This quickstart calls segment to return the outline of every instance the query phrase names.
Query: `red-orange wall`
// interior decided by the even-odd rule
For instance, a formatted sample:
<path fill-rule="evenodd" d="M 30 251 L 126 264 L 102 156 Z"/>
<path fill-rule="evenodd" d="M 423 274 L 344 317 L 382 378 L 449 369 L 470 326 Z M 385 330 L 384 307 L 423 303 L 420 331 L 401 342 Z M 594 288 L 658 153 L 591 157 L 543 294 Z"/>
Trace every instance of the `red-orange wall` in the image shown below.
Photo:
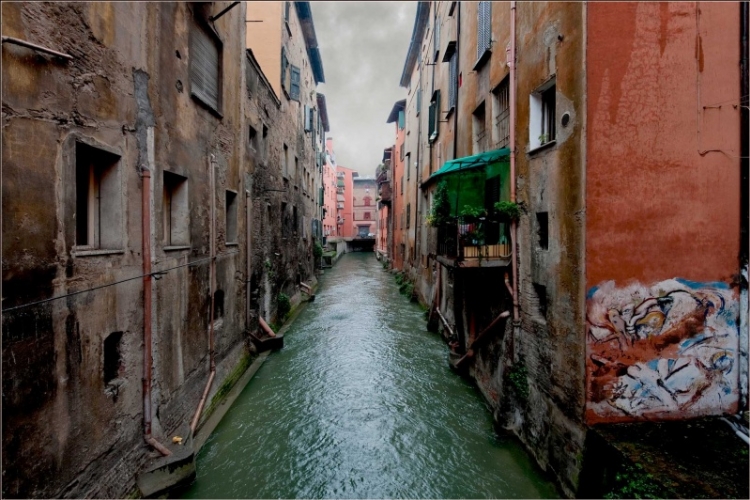
<path fill-rule="evenodd" d="M 739 110 L 731 106 L 739 98 L 739 5 L 735 3 L 701 3 L 698 19 L 694 3 L 593 3 L 588 4 L 587 82 L 586 241 L 586 271 L 588 288 L 608 279 L 652 282 L 677 276 L 698 281 L 728 280 L 738 269 L 739 233 Z M 701 156 L 698 149 L 722 149 Z M 722 109 L 702 107 L 723 103 Z"/>
<path fill-rule="evenodd" d="M 738 347 L 739 294 L 728 285 L 739 270 L 740 215 L 739 132 L 739 3 L 691 3 L 587 3 L 587 43 L 586 56 L 587 98 L 586 169 L 587 403 L 586 418 L 589 423 L 659 418 L 669 419 L 737 411 L 738 396 L 738 365 L 742 362 Z"/>

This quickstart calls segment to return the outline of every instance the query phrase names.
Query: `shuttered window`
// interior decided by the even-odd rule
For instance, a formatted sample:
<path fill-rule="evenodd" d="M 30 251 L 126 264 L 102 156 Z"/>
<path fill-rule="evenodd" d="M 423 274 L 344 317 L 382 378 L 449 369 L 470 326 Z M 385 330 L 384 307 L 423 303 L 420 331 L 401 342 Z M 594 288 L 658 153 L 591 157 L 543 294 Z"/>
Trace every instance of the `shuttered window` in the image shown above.
<path fill-rule="evenodd" d="M 440 46 L 440 25 L 437 18 L 434 27 L 433 35 L 434 57 L 433 62 L 437 62 L 439 54 Z"/>
<path fill-rule="evenodd" d="M 300 69 L 293 65 L 291 65 L 290 95 L 291 99 L 299 101 L 300 97 Z"/>
<path fill-rule="evenodd" d="M 457 103 L 458 72 L 457 59 L 458 53 L 454 52 L 450 59 L 449 66 L 449 103 L 448 110 L 455 108 Z"/>
<path fill-rule="evenodd" d="M 281 50 L 281 85 L 283 90 L 288 91 L 289 87 L 287 79 L 288 71 L 288 67 L 289 65 L 284 46 Z"/>
<path fill-rule="evenodd" d="M 491 2 L 487 1 L 478 2 L 477 45 L 477 61 L 481 60 L 486 51 L 490 51 L 491 33 Z"/>
<path fill-rule="evenodd" d="M 436 90 L 433 95 L 429 110 L 429 140 L 430 142 L 434 141 L 437 137 L 439 133 L 440 107 L 440 90 Z"/>
<path fill-rule="evenodd" d="M 304 105 L 304 128 L 305 132 L 309 132 L 311 129 L 311 111 L 312 111 L 310 107 L 306 105 Z"/>
<path fill-rule="evenodd" d="M 190 34 L 190 70 L 191 94 L 216 111 L 220 112 L 221 73 L 221 42 L 205 28 L 196 24 L 192 26 Z"/>

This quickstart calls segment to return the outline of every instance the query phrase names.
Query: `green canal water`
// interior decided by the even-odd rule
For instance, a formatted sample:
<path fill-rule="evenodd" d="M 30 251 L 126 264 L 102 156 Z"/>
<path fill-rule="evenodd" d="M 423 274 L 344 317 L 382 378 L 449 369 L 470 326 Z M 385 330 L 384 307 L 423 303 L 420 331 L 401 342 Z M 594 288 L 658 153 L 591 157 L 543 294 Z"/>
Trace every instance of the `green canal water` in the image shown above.
<path fill-rule="evenodd" d="M 439 336 L 426 330 L 423 311 L 400 295 L 392 275 L 384 271 L 372 253 L 349 253 L 323 275 L 316 299 L 303 310 L 285 336 L 285 348 L 270 355 L 198 454 L 196 481 L 181 493 L 184 498 L 552 498 L 559 494 L 515 441 L 494 434 L 491 415 L 478 390 L 448 369 L 447 348 Z"/>

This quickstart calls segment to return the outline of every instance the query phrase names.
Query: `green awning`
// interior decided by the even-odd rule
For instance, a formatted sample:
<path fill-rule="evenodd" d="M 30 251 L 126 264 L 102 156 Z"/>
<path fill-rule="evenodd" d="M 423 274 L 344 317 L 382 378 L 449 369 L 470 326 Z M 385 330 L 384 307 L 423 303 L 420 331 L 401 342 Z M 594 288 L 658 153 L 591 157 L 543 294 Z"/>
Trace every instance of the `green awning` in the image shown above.
<path fill-rule="evenodd" d="M 502 148 L 497 150 L 486 152 L 471 156 L 454 159 L 447 162 L 438 170 L 432 174 L 428 180 L 429 182 L 442 175 L 484 167 L 490 164 L 500 162 L 508 162 L 510 158 L 510 152 L 509 148 Z"/>

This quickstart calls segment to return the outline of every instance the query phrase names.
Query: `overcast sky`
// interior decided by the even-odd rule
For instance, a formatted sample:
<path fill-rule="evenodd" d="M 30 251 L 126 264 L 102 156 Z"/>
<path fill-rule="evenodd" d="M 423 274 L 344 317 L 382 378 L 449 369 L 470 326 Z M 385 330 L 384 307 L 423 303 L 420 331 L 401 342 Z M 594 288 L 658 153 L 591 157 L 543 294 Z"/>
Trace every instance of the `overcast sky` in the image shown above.
<path fill-rule="evenodd" d="M 339 165 L 357 170 L 361 176 L 374 176 L 375 169 L 382 159 L 383 149 L 392 145 L 395 140 L 394 124 L 385 124 L 394 102 L 406 98 L 406 90 L 399 85 L 416 13 L 417 2 L 337 2 L 311 2 L 314 24 L 321 55 L 326 83 L 318 85 L 318 92 L 325 94 L 330 127 L 329 137 L 333 137 L 336 160 Z"/>

